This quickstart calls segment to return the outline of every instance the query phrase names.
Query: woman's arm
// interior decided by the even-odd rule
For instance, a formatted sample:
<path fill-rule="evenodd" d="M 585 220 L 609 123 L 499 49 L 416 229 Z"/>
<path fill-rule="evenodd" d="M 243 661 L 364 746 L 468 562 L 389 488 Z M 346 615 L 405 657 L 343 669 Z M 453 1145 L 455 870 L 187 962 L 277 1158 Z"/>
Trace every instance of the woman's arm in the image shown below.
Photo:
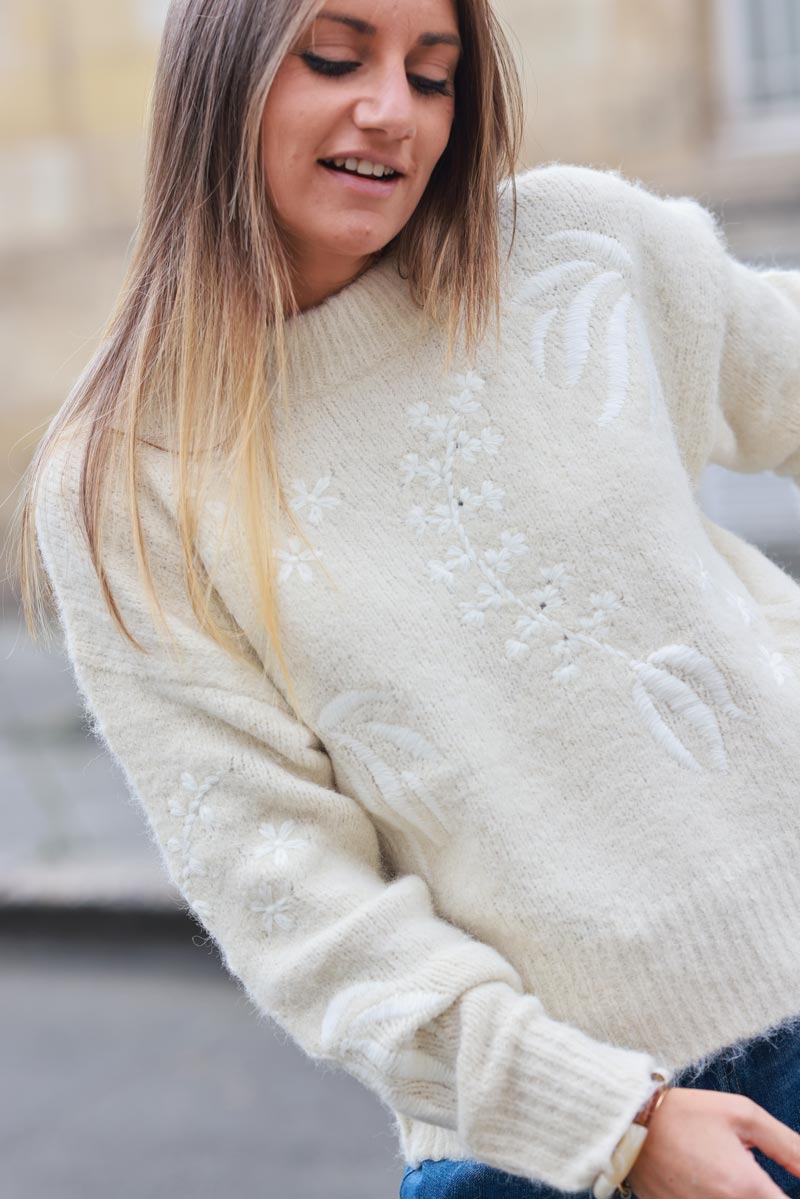
<path fill-rule="evenodd" d="M 228 970 L 240 980 L 257 1010 L 272 1017 L 311 1058 L 336 1062 L 370 1088 L 393 1112 L 456 1131 L 471 1157 L 567 1191 L 589 1189 L 651 1088 L 651 1071 L 663 1067 L 648 1054 L 596 1041 L 575 1028 L 551 1019 L 502 954 L 435 914 L 428 884 L 418 875 L 384 878 L 377 829 L 358 799 L 336 790 L 330 757 L 311 730 L 295 718 L 277 688 L 263 676 L 254 651 L 252 668 L 236 662 L 201 629 L 183 592 L 177 530 L 172 513 L 153 489 L 142 491 L 143 514 L 156 587 L 181 650 L 180 663 L 164 652 L 152 629 L 124 520 L 117 523 L 105 549 L 106 571 L 126 623 L 150 653 L 142 655 L 121 635 L 108 613 L 75 520 L 79 454 L 66 452 L 54 461 L 37 509 L 37 532 L 57 602 L 77 683 L 96 731 L 123 769 L 131 794 L 141 806 L 170 877 L 215 940 Z"/>
<path fill-rule="evenodd" d="M 800 482 L 800 270 L 767 269 L 742 262 L 729 251 L 724 234 L 712 212 L 690 198 L 666 199 L 648 196 L 648 215 L 642 233 L 643 246 L 648 249 L 648 226 L 661 261 L 650 258 L 651 277 L 645 292 L 661 301 L 654 311 L 662 317 L 671 346 L 682 366 L 669 398 L 684 442 L 703 455 L 703 464 L 713 463 L 742 473 L 771 470 Z"/>

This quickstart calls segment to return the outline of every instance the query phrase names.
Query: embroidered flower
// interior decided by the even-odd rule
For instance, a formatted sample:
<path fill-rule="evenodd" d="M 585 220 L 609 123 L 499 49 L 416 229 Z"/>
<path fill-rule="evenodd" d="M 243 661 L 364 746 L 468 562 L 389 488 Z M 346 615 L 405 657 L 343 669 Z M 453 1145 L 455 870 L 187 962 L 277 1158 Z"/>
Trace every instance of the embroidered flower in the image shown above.
<path fill-rule="evenodd" d="M 253 853 L 256 858 L 266 855 L 272 857 L 275 865 L 281 868 L 288 864 L 288 851 L 305 847 L 308 843 L 305 838 L 294 835 L 296 824 L 290 820 L 282 823 L 277 831 L 273 823 L 262 824 L 259 828 L 259 833 L 264 839 L 264 843 L 257 846 Z"/>
<path fill-rule="evenodd" d="M 167 805 L 170 815 L 181 820 L 182 828 L 181 835 L 169 837 L 166 842 L 166 850 L 179 856 L 180 866 L 177 882 L 187 902 L 193 905 L 196 901 L 190 891 L 190 883 L 193 878 L 207 877 L 207 867 L 195 853 L 193 841 L 197 827 L 212 828 L 215 822 L 215 808 L 205 799 L 210 790 L 220 782 L 220 775 L 208 775 L 200 783 L 190 771 L 183 771 L 180 776 L 181 787 L 188 793 L 187 799 L 171 798 Z"/>
<path fill-rule="evenodd" d="M 445 563 L 439 560 L 429 560 L 428 565 L 429 576 L 432 581 L 437 582 L 442 582 L 446 585 L 448 589 L 452 590 L 455 582 L 452 569 Z"/>
<path fill-rule="evenodd" d="M 562 684 L 572 681 L 580 672 L 579 668 L 573 660 L 573 656 L 578 650 L 578 644 L 574 638 L 565 636 L 550 645 L 551 652 L 556 656 L 562 659 L 562 664 L 552 672 L 553 679 Z"/>
<path fill-rule="evenodd" d="M 529 640 L 532 636 L 536 636 L 543 630 L 545 626 L 544 622 L 535 615 L 526 613 L 517 619 L 515 625 L 515 629 L 524 640 Z"/>
<path fill-rule="evenodd" d="M 490 583 L 482 583 L 478 588 L 476 599 L 470 602 L 466 601 L 459 602 L 459 606 L 463 614 L 462 619 L 465 624 L 472 624 L 483 625 L 485 611 L 490 608 L 495 608 L 501 605 L 502 601 L 495 588 Z"/>
<path fill-rule="evenodd" d="M 435 494 L 428 508 L 416 503 L 407 519 L 418 532 L 446 534 L 451 541 L 445 559 L 431 558 L 426 563 L 430 580 L 443 584 L 455 596 L 463 624 L 484 631 L 490 610 L 496 621 L 505 613 L 514 618 L 514 636 L 502 636 L 506 657 L 513 661 L 531 660 L 542 665 L 541 648 L 547 644 L 561 661 L 549 675 L 558 684 L 570 684 L 582 671 L 575 658 L 590 652 L 600 653 L 625 666 L 632 705 L 653 738 L 674 761 L 691 770 L 703 770 L 702 756 L 715 771 L 729 769 L 719 720 L 723 714 L 733 721 L 749 717 L 732 699 L 724 675 L 710 659 L 689 645 L 671 644 L 656 649 L 643 661 L 609 640 L 612 615 L 623 607 L 618 593 L 609 589 L 589 590 L 590 612 L 574 619 L 566 612 L 567 594 L 579 586 L 565 562 L 538 565 L 538 575 L 543 583 L 529 592 L 515 585 L 521 559 L 531 553 L 524 534 L 507 528 L 499 534 L 499 544 L 481 545 L 483 506 L 503 512 L 505 491 L 491 480 L 483 479 L 479 490 L 456 474 L 474 465 L 479 454 L 493 452 L 503 441 L 503 434 L 475 436 L 463 424 L 483 408 L 477 396 L 483 385 L 474 371 L 455 379 L 460 394 L 446 397 L 450 409 L 441 456 L 424 462 L 418 454 L 407 454 L 400 466 L 404 485 L 422 482 Z M 427 404 L 423 413 L 419 406 L 409 409 L 409 423 L 430 433 L 435 421 Z M 622 392 L 611 395 L 604 417 L 609 417 Z M 473 586 L 473 595 L 456 596 L 457 587 Z M 681 738 L 681 731 L 695 742 L 691 749 Z M 543 630 L 556 635 L 556 641 L 538 636 Z M 492 433 L 491 426 L 483 424 L 483 433 Z M 609 253 L 616 253 L 613 244 L 605 247 Z M 623 336 L 621 325 L 613 335 Z"/>
<path fill-rule="evenodd" d="M 275 926 L 285 929 L 292 928 L 295 920 L 286 912 L 292 902 L 289 894 L 281 892 L 269 882 L 262 882 L 257 890 L 258 898 L 250 904 L 250 910 L 261 915 L 261 923 L 268 933 L 272 932 Z"/>
<path fill-rule="evenodd" d="M 175 799 L 169 801 L 169 810 L 172 815 L 185 817 L 190 823 L 197 817 L 205 826 L 210 826 L 214 820 L 214 807 L 207 803 L 204 798 L 211 789 L 220 781 L 219 776 L 213 775 L 207 776 L 202 783 L 198 783 L 190 772 L 184 771 L 181 775 L 181 786 L 192 795 L 192 801 L 183 801 Z"/>
<path fill-rule="evenodd" d="M 518 659 L 529 653 L 531 647 L 526 643 L 513 638 L 506 640 L 505 647 L 507 656 L 512 659 Z"/>
<path fill-rule="evenodd" d="M 337 506 L 341 502 L 338 496 L 324 494 L 331 483 L 332 475 L 327 475 L 320 478 L 310 492 L 302 479 L 294 479 L 293 484 L 296 493 L 290 502 L 290 507 L 297 512 L 308 508 L 307 519 L 309 524 L 319 526 L 323 518 L 324 510 Z"/>
<path fill-rule="evenodd" d="M 593 629 L 598 630 L 605 628 L 611 613 L 620 609 L 621 605 L 615 593 L 610 591 L 599 593 L 592 593 L 590 597 L 592 605 L 591 615 L 578 618 L 578 623 L 585 629 L 589 630 Z"/>
<path fill-rule="evenodd" d="M 290 577 L 295 569 L 303 582 L 309 582 L 314 578 L 311 568 L 308 564 L 322 556 L 322 550 L 313 548 L 305 548 L 298 535 L 289 535 L 288 540 L 288 549 L 279 548 L 275 551 L 277 556 L 282 563 L 279 573 L 279 584 L 283 582 Z"/>
<path fill-rule="evenodd" d="M 439 533 L 446 533 L 453 529 L 457 528 L 457 519 L 452 512 L 449 506 L 445 504 L 437 504 L 427 518 L 426 524 L 431 526 Z"/>
<path fill-rule="evenodd" d="M 559 563 L 551 565 L 539 567 L 539 574 L 546 582 L 558 587 L 563 587 L 574 581 L 568 571 L 568 567 L 563 563 Z"/>
<path fill-rule="evenodd" d="M 504 441 L 503 435 L 489 426 L 487 426 L 481 430 L 480 436 L 481 448 L 487 453 L 491 455 L 496 455 L 499 451 Z"/>
<path fill-rule="evenodd" d="M 401 480 L 404 484 L 410 482 L 418 476 L 421 472 L 421 464 L 419 454 L 410 452 L 405 454 L 401 464 Z"/>
<path fill-rule="evenodd" d="M 767 667 L 777 685 L 782 686 L 785 682 L 793 677 L 793 669 L 780 652 L 770 650 L 763 642 L 759 647 L 759 655 L 763 665 Z"/>
<path fill-rule="evenodd" d="M 538 589 L 530 593 L 531 600 L 543 610 L 546 608 L 557 608 L 562 606 L 564 601 L 561 591 L 551 584 L 547 584 L 544 588 Z"/>
<path fill-rule="evenodd" d="M 461 546 L 457 545 L 449 545 L 447 552 L 447 558 L 448 566 L 454 570 L 463 570 L 468 569 L 471 565 L 471 559 Z"/>
<path fill-rule="evenodd" d="M 429 411 L 429 404 L 425 402 L 421 402 L 410 406 L 407 410 L 408 420 L 412 427 L 417 428 L 427 423 L 427 418 Z M 417 454 L 407 456 L 416 458 Z"/>
<path fill-rule="evenodd" d="M 737 612 L 744 624 L 748 626 L 752 625 L 757 614 L 753 606 L 742 596 L 733 592 L 726 588 L 725 593 L 726 601 L 731 608 Z"/>

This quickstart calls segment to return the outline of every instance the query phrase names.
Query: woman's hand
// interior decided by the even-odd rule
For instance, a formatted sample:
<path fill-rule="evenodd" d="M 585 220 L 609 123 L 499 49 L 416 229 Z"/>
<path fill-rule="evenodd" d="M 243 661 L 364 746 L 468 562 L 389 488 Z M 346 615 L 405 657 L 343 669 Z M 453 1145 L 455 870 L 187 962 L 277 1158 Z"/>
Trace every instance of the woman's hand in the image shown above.
<path fill-rule="evenodd" d="M 758 1164 L 749 1149 L 755 1146 L 795 1176 L 800 1177 L 800 1136 L 749 1098 L 725 1092 L 676 1087 L 670 1089 L 651 1119 L 647 1136 L 626 1181 L 639 1199 L 779 1199 L 784 1193 Z"/>

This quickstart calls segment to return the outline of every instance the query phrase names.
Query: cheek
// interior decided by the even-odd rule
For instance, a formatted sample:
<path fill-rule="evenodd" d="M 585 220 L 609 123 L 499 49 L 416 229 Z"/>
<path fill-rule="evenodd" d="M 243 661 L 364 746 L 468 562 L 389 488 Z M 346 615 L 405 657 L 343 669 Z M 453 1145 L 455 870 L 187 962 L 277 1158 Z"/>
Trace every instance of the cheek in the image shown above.
<path fill-rule="evenodd" d="M 283 80 L 277 78 L 267 99 L 262 120 L 262 154 L 267 175 L 277 187 L 297 166 L 309 158 L 319 114 L 319 104 L 315 106 L 313 97 L 299 79 L 287 77 Z"/>
<path fill-rule="evenodd" d="M 451 102 L 449 105 L 442 104 L 442 110 L 433 114 L 431 120 L 430 137 L 431 141 L 436 147 L 435 155 L 437 159 L 444 151 L 449 141 L 452 129 L 455 113 L 454 107 Z"/>

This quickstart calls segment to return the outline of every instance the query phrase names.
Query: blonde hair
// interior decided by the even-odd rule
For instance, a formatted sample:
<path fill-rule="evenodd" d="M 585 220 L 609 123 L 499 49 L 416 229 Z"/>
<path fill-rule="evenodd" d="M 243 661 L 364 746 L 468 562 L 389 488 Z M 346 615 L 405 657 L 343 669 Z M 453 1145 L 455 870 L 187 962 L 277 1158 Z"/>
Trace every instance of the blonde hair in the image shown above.
<path fill-rule="evenodd" d="M 211 586 L 197 550 L 198 518 L 208 477 L 204 447 L 221 447 L 227 455 L 223 477 L 231 479 L 225 518 L 234 510 L 240 518 L 255 584 L 258 612 L 287 682 L 291 705 L 298 706 L 280 642 L 273 548 L 279 505 L 307 545 L 305 534 L 285 500 L 277 468 L 268 410 L 274 394 L 283 397 L 286 371 L 285 313 L 297 313 L 288 255 L 267 196 L 261 148 L 262 113 L 279 65 L 325 0 L 172 0 L 163 34 L 151 100 L 144 195 L 126 276 L 97 350 L 39 442 L 25 474 L 19 516 L 18 570 L 26 622 L 33 638 L 46 629 L 44 611 L 54 597 L 38 551 L 34 515 L 41 478 L 62 437 L 76 430 L 85 437 L 79 489 L 81 515 L 90 555 L 109 609 L 121 632 L 142 651 L 122 619 L 103 568 L 101 550 L 109 471 L 123 472 L 136 558 L 152 615 L 164 620 L 148 562 L 137 496 L 137 450 L 149 415 L 156 415 L 171 431 L 170 444 L 176 446 L 177 515 L 188 596 L 200 624 L 218 644 L 241 659 L 245 655 L 208 609 Z M 500 335 L 500 272 L 498 234 L 498 185 L 510 175 L 516 229 L 516 193 L 513 176 L 522 135 L 522 92 L 510 48 L 488 0 L 455 0 L 464 52 L 456 76 L 455 114 L 449 142 L 413 215 L 382 253 L 392 250 L 423 317 L 448 327 L 447 363 L 463 321 L 468 357 L 482 339 L 493 300 L 496 336 Z M 269 378 L 268 361 L 278 364 Z"/>

